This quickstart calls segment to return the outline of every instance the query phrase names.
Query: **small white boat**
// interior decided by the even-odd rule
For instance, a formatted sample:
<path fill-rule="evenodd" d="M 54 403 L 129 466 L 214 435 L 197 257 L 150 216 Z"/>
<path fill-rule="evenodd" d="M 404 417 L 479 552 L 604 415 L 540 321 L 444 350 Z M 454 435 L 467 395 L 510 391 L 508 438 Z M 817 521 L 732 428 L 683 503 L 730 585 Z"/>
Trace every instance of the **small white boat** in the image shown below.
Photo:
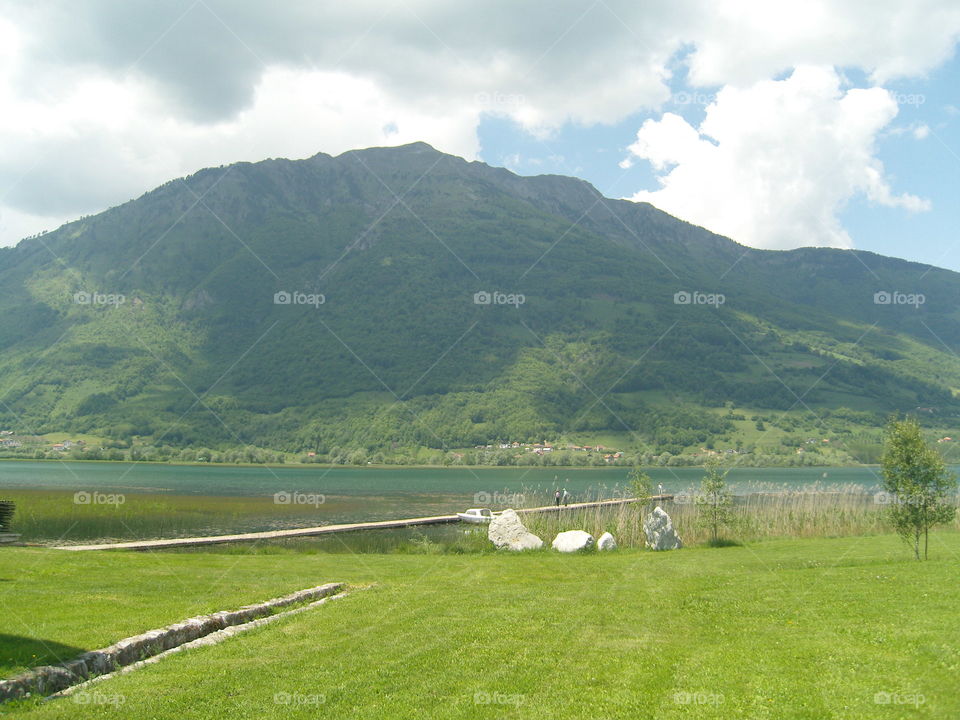
<path fill-rule="evenodd" d="M 464 522 L 476 524 L 487 524 L 493 519 L 494 515 L 491 510 L 484 508 L 473 508 L 461 513 L 457 513 L 457 517 Z"/>

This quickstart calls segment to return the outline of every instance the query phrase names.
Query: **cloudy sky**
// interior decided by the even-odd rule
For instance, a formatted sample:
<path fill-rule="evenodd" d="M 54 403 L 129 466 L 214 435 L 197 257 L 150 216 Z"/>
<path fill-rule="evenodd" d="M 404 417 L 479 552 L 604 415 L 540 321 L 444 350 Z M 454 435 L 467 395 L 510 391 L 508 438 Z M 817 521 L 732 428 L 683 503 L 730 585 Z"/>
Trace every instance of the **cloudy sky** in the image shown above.
<path fill-rule="evenodd" d="M 752 246 L 781 249 L 810 245 L 861 248 L 960 270 L 960 59 L 960 4 L 955 0 L 808 0 L 792 3 L 769 0 L 624 0 L 454 3 L 435 0 L 270 3 L 229 0 L 89 0 L 78 2 L 0 0 L 0 244 L 6 245 L 84 214 L 95 213 L 204 166 L 271 157 L 293 157 L 424 140 L 441 150 L 509 168 L 521 174 L 560 173 L 584 177 L 609 196 L 638 199 Z"/>

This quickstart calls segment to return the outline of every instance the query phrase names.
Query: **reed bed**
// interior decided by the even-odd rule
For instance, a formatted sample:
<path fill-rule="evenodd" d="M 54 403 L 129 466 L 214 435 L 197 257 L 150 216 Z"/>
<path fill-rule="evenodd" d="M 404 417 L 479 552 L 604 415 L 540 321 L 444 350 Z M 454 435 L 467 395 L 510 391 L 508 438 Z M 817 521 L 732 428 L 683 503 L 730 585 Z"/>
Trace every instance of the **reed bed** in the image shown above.
<path fill-rule="evenodd" d="M 890 533 L 894 530 L 887 520 L 883 495 L 859 485 L 812 485 L 800 488 L 784 486 L 758 487 L 745 494 L 732 496 L 732 523 L 722 531 L 723 540 L 730 542 L 748 542 L 779 537 L 834 537 Z M 645 541 L 641 518 L 653 508 L 650 502 L 601 507 L 563 509 L 557 512 L 524 515 L 523 521 L 529 530 L 549 543 L 558 532 L 577 529 L 599 536 L 604 530 L 612 533 L 621 547 L 644 547 Z M 695 501 L 697 489 L 691 488 L 687 491 L 674 494 L 674 499 L 659 504 L 670 516 L 677 531 L 686 545 L 709 543 L 709 531 L 703 522 L 704 508 Z M 960 518 L 955 518 L 949 529 L 960 530 Z M 597 493 L 597 499 L 610 498 L 610 493 Z M 527 507 L 546 504 L 541 498 Z"/>
<path fill-rule="evenodd" d="M 337 519 L 311 514 L 296 506 L 275 505 L 270 498 L 186 496 L 131 493 L 123 504 L 77 504 L 72 494 L 59 491 L 22 490 L 6 493 L 4 498 L 17 502 L 12 527 L 26 542 L 63 543 L 242 532 L 270 528 L 307 526 Z M 749 542 L 778 537 L 833 537 L 892 533 L 882 496 L 860 485 L 810 485 L 802 487 L 761 483 L 748 488 L 740 487 L 733 499 L 731 524 L 721 532 L 725 542 Z M 359 532 L 314 539 L 302 539 L 262 544 L 266 551 L 428 554 L 490 552 L 486 528 L 454 524 L 428 528 Z M 653 507 L 648 503 L 634 503 L 585 508 L 565 508 L 555 512 L 523 514 L 523 523 L 549 546 L 556 533 L 567 530 L 586 530 L 596 537 L 609 530 L 621 547 L 644 547 L 645 541 L 641 520 Z M 674 493 L 674 500 L 661 503 L 686 545 L 707 544 L 710 533 L 702 522 L 703 509 L 695 502 L 696 488 Z M 553 488 L 527 488 L 521 493 L 504 491 L 495 496 L 502 501 L 492 509 L 539 507 L 554 505 Z M 600 486 L 571 500 L 579 502 L 631 497 L 626 486 Z M 944 528 L 960 531 L 960 518 Z"/>
<path fill-rule="evenodd" d="M 50 544 L 154 538 L 182 537 L 250 531 L 274 527 L 292 527 L 304 525 L 309 520 L 301 506 L 274 505 L 272 498 L 199 496 L 148 494 L 126 494 L 121 502 L 77 502 L 74 493 L 62 491 L 32 490 L 19 490 L 5 493 L 4 497 L 15 502 L 16 506 L 11 525 L 14 532 L 20 533 L 24 542 Z M 108 493 L 100 493 L 99 499 L 109 500 Z"/>

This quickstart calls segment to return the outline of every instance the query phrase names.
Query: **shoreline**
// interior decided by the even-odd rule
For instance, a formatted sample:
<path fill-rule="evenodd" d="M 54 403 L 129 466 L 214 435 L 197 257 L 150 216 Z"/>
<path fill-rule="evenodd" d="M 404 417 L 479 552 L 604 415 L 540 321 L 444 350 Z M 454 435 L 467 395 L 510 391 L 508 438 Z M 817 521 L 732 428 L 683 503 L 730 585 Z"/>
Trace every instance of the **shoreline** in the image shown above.
<path fill-rule="evenodd" d="M 419 470 L 429 469 L 444 470 L 462 469 L 467 470 L 549 470 L 554 468 L 565 471 L 578 470 L 600 471 L 621 469 L 625 471 L 638 467 L 642 470 L 655 470 L 703 468 L 703 464 L 687 465 L 600 465 L 594 466 L 572 465 L 469 465 L 387 464 L 383 463 L 359 465 L 291 462 L 287 463 L 219 463 L 194 461 L 118 460 L 59 458 L 42 458 L 0 457 L 0 463 L 15 462 L 55 463 L 60 464 L 72 463 L 116 465 L 139 465 L 185 467 L 269 468 L 274 469 L 294 468 L 299 469 L 308 468 L 354 470 L 400 470 L 404 469 Z M 728 469 L 772 469 L 787 470 L 796 469 L 879 468 L 880 464 L 838 464 L 795 466 L 789 465 L 767 465 L 757 466 L 732 463 Z"/>

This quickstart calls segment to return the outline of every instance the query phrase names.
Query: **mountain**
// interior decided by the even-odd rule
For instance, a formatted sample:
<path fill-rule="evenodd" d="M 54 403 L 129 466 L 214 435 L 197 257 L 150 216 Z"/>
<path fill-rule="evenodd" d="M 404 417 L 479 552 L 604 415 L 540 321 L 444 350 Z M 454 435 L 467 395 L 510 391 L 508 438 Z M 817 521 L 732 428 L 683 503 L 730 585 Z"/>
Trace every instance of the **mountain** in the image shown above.
<path fill-rule="evenodd" d="M 167 183 L 135 200 L 0 251 L 0 422 L 20 433 L 85 432 L 121 446 L 255 447 L 335 458 L 413 458 L 419 448 L 467 448 L 503 441 L 601 441 L 635 453 L 678 453 L 737 443 L 757 452 L 790 455 L 811 437 L 833 436 L 855 460 L 877 443 L 876 428 L 890 412 L 918 411 L 933 428 L 951 428 L 960 414 L 960 274 L 861 251 L 808 248 L 786 252 L 750 249 L 642 203 L 608 199 L 583 180 L 558 176 L 524 177 L 415 144 L 292 161 L 280 159 L 210 168 Z"/>

